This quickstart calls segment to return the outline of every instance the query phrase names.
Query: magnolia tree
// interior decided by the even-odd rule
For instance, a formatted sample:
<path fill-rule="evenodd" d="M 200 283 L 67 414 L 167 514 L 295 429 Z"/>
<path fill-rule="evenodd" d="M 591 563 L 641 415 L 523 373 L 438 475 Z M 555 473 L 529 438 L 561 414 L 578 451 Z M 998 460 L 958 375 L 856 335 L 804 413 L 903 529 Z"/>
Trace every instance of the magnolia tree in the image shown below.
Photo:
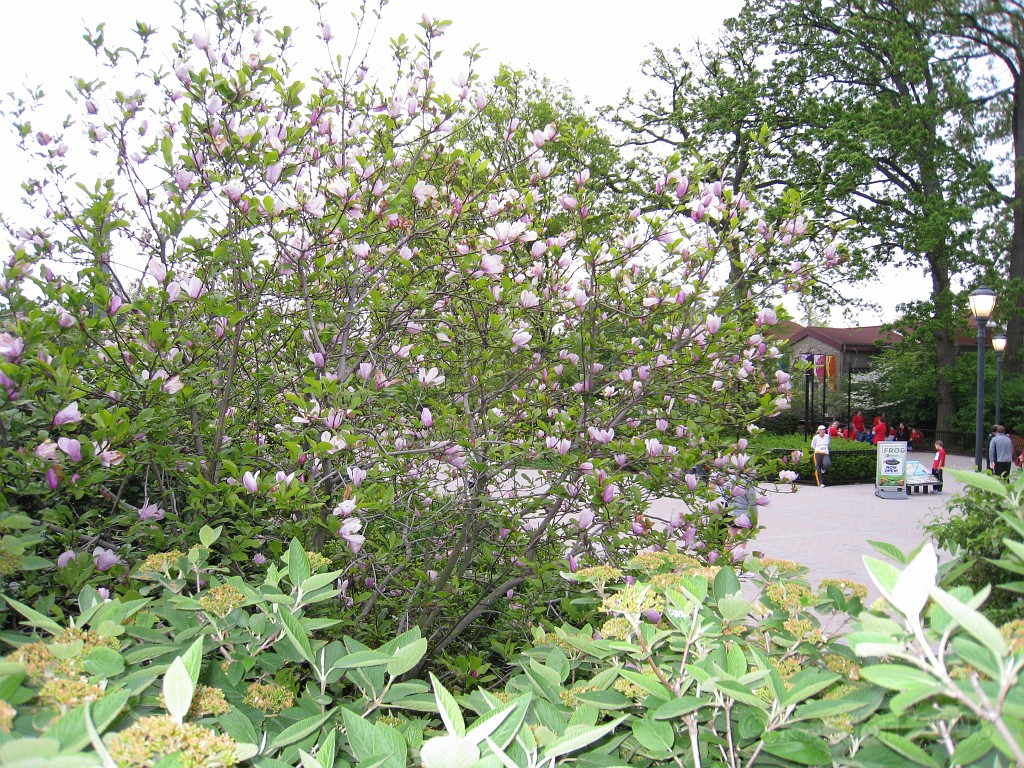
<path fill-rule="evenodd" d="M 173 45 L 174 71 L 147 71 L 153 31 L 139 24 L 140 47 L 107 49 L 113 84 L 138 71 L 137 88 L 78 81 L 78 112 L 50 135 L 32 123 L 31 104 L 16 105 L 14 117 L 26 150 L 44 160 L 45 173 L 23 185 L 47 218 L 44 226 L 16 230 L 0 288 L 0 469 L 6 530 L 1 567 L 11 593 L 49 607 L 59 591 L 91 581 L 116 590 L 126 550 L 168 551 L 206 525 L 223 530 L 218 545 L 240 570 L 275 554 L 293 534 L 337 563 L 342 622 L 371 639 L 417 626 L 430 641 L 431 655 L 474 642 L 498 623 L 527 622 L 554 609 L 565 585 L 559 571 L 619 559 L 642 548 L 672 545 L 708 561 L 740 558 L 757 518 L 749 490 L 760 469 L 745 448 L 749 425 L 788 406 L 789 384 L 770 339 L 779 294 L 812 280 L 813 246 L 800 217 L 768 225 L 716 181 L 670 157 L 651 196 L 654 213 L 620 210 L 602 194 L 570 145 L 552 161 L 560 125 L 526 125 L 510 114 L 497 125 L 485 109 L 494 93 L 468 68 L 447 91 L 434 78 L 438 39 L 447 23 L 424 18 L 414 41 L 394 40 L 393 78 L 371 81 L 359 61 L 346 61 L 299 83 L 286 64 L 289 30 L 271 32 L 258 9 L 244 1 L 201 6 Z M 651 496 L 676 498 L 675 513 L 661 522 L 646 514 Z M 87 180 L 81 170 L 99 161 L 104 172 Z M 741 273 L 742 294 L 725 276 Z M 766 269 L 788 254 L 788 269 Z"/>

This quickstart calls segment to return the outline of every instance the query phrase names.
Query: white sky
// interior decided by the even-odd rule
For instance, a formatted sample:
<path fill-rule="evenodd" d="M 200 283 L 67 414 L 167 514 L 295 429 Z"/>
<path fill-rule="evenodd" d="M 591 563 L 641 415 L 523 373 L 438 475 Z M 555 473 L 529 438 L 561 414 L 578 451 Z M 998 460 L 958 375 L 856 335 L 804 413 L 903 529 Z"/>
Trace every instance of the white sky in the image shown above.
<path fill-rule="evenodd" d="M 422 14 L 453 21 L 441 42 L 453 74 L 461 70 L 461 53 L 475 43 L 485 49 L 480 71 L 492 73 L 500 62 L 534 70 L 570 87 L 579 96 L 596 105 L 617 103 L 629 88 L 642 92 L 649 84 L 640 75 L 640 64 L 649 55 L 650 45 L 688 49 L 696 39 L 713 40 L 722 21 L 739 10 L 742 0 L 634 0 L 602 3 L 591 0 L 514 0 L 502 4 L 483 0 L 391 0 L 377 35 L 376 47 L 385 51 L 388 38 L 402 31 L 411 37 Z M 68 88 L 71 75 L 94 77 L 101 72 L 90 47 L 81 39 L 84 29 L 106 21 L 107 41 L 131 42 L 135 19 L 143 20 L 169 32 L 177 13 L 172 0 L 30 0 L 23 2 L 6 1 L 0 13 L 0 27 L 5 33 L 0 52 L 0 93 L 24 93 L 23 85 L 42 85 L 52 99 Z M 896 303 L 927 296 L 928 284 L 919 274 L 880 273 L 880 285 L 860 291 L 883 304 L 880 313 L 864 312 L 858 318 L 867 326 L 895 319 Z M 14 213 L 20 196 L 21 160 L 11 132 L 0 132 L 0 209 L 7 215 Z M 310 39 L 318 30 L 313 5 L 299 0 L 264 0 L 276 25 L 288 24 L 297 30 L 297 40 Z M 350 13 L 356 2 L 332 0 L 324 11 L 339 44 L 351 32 Z M 836 312 L 831 320 L 837 325 L 846 325 Z M 155 45 L 163 54 L 168 43 Z"/>

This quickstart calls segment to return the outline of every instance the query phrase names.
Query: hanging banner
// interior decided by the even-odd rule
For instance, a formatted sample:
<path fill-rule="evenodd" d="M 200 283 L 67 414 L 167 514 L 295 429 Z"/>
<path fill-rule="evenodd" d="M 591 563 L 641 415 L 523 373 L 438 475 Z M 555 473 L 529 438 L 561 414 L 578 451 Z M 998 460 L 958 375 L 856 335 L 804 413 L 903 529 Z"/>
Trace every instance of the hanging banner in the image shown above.
<path fill-rule="evenodd" d="M 883 441 L 877 444 L 876 477 L 876 495 L 883 496 L 888 495 L 897 498 L 906 498 L 906 470 L 907 442 Z"/>

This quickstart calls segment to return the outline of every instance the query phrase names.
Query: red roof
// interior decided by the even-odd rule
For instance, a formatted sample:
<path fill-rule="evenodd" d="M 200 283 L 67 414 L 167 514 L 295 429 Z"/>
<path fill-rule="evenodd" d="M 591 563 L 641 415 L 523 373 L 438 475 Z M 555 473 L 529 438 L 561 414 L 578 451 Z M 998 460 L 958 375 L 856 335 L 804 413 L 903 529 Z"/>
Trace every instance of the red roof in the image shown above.
<path fill-rule="evenodd" d="M 791 344 L 810 337 L 840 351 L 874 352 L 883 347 L 895 345 L 901 341 L 902 337 L 898 332 L 891 330 L 884 330 L 882 325 L 846 328 L 814 327 L 803 327 L 788 338 Z"/>

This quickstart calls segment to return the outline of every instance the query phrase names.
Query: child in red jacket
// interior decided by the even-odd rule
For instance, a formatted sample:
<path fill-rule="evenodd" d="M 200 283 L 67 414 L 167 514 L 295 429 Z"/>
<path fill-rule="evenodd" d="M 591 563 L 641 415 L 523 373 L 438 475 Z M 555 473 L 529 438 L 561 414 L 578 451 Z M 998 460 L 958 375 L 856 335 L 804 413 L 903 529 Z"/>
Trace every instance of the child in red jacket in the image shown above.
<path fill-rule="evenodd" d="M 933 462 L 932 473 L 938 481 L 935 492 L 942 492 L 943 472 L 946 461 L 946 454 L 942 440 L 935 440 L 935 446 L 936 452 Z"/>

